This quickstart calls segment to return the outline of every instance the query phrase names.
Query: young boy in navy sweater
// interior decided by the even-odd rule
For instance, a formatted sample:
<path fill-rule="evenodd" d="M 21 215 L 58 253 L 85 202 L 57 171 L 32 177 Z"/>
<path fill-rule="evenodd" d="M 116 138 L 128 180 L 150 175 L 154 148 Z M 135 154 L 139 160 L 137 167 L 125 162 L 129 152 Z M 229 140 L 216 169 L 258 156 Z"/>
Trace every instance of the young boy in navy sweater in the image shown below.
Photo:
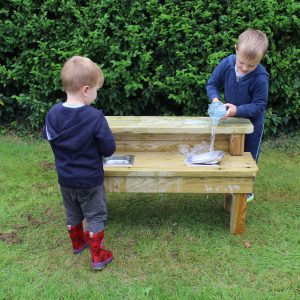
<path fill-rule="evenodd" d="M 115 141 L 103 112 L 89 105 L 97 98 L 97 90 L 103 86 L 104 77 L 100 68 L 88 58 L 75 56 L 65 62 L 61 72 L 61 78 L 67 97 L 66 102 L 54 105 L 47 114 L 44 130 L 44 136 L 49 141 L 55 157 L 55 163 L 66 215 L 67 227 L 75 255 L 81 253 L 86 247 L 90 246 L 92 269 L 101 270 L 112 261 L 113 255 L 111 251 L 105 250 L 104 245 L 104 229 L 107 219 L 107 212 L 105 194 L 103 183 L 104 177 L 102 156 L 111 156 L 115 150 Z M 88 231 L 83 231 L 82 221 L 85 217 Z"/>
<path fill-rule="evenodd" d="M 254 127 L 254 133 L 245 136 L 245 152 L 251 152 L 254 160 L 258 161 L 259 154 L 264 125 L 264 113 L 267 105 L 268 97 L 268 92 L 269 76 L 265 69 L 260 63 L 267 51 L 268 47 L 268 40 L 265 34 L 258 30 L 248 29 L 239 36 L 236 46 L 236 54 L 227 57 L 223 59 L 213 72 L 207 83 L 206 87 L 208 96 L 212 102 L 221 101 L 220 91 L 224 89 L 224 98 L 227 111 L 225 118 L 232 117 L 238 117 L 249 118 Z M 248 201 L 253 200 L 253 194 L 248 195 Z"/>

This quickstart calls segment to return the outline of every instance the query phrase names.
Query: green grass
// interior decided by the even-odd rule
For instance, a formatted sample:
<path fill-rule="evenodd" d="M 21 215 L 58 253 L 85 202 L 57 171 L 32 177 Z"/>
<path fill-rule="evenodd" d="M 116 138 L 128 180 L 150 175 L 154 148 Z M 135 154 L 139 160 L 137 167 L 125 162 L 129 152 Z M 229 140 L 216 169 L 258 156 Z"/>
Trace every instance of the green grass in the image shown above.
<path fill-rule="evenodd" d="M 255 200 L 247 206 L 245 235 L 235 236 L 229 234 L 229 216 L 223 213 L 223 195 L 167 194 L 107 194 L 107 203 L 109 214 L 109 223 L 106 229 L 106 247 L 114 252 L 115 260 L 102 272 L 91 271 L 89 252 L 85 252 L 80 256 L 73 255 L 65 226 L 65 216 L 56 179 L 56 173 L 47 162 L 54 160 L 48 144 L 42 141 L 22 139 L 3 134 L 0 138 L 0 299 L 299 299 L 300 287 L 300 225 L 299 221 L 300 213 L 300 134 L 293 137 L 264 143 L 259 163 L 260 173 L 255 182 Z M 250 248 L 245 247 L 245 243 L 250 243 Z"/>

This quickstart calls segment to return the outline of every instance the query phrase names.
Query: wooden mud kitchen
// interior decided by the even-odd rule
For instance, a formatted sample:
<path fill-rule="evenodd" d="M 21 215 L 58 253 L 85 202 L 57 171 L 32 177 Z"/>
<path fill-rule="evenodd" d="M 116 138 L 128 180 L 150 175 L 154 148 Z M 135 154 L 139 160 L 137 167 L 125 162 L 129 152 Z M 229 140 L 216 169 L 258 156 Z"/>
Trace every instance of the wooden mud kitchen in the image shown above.
<path fill-rule="evenodd" d="M 195 166 L 186 164 L 184 155 L 179 151 L 180 145 L 185 144 L 192 147 L 204 141 L 210 145 L 211 133 L 211 119 L 207 117 L 190 117 L 138 116 L 108 116 L 107 120 L 116 139 L 117 149 L 115 155 L 132 155 L 134 159 L 131 165 L 104 165 L 105 175 L 105 187 L 107 192 L 170 193 L 184 193 L 225 194 L 224 210 L 230 213 L 230 233 L 235 234 L 243 234 L 245 226 L 246 195 L 253 192 L 253 181 L 258 172 L 258 168 L 250 153 L 244 152 L 244 144 L 245 134 L 253 133 L 253 126 L 248 119 L 236 118 L 230 118 L 219 123 L 216 129 L 214 148 L 226 152 L 219 165 L 207 166 Z"/>

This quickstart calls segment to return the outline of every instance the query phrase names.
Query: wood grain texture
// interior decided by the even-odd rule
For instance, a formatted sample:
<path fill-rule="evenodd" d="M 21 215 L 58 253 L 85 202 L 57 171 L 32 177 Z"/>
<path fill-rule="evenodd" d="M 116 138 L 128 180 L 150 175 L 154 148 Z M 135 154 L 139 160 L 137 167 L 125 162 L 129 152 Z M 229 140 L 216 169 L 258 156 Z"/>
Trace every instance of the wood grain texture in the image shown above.
<path fill-rule="evenodd" d="M 134 162 L 133 166 L 104 166 L 105 176 L 108 177 L 120 176 L 133 177 L 217 177 L 236 178 L 240 177 L 244 178 L 247 177 L 252 178 L 256 176 L 258 172 L 258 168 L 250 153 L 245 153 L 241 156 L 232 156 L 229 154 L 225 154 L 219 165 L 205 166 L 194 166 L 186 165 L 184 155 L 179 153 L 163 152 L 135 152 L 134 151 L 122 153 L 121 151 L 115 154 L 127 155 L 129 154 L 134 155 Z"/>
<path fill-rule="evenodd" d="M 232 155 L 243 155 L 244 151 L 245 135 L 243 134 L 233 134 L 231 135 L 230 136 L 229 149 L 229 153 Z"/>
<path fill-rule="evenodd" d="M 199 134 L 115 134 L 117 149 L 117 151 L 147 151 L 145 152 L 154 151 L 159 151 L 178 152 L 181 146 L 182 145 L 186 145 L 189 147 L 193 147 L 196 145 L 206 146 L 209 152 L 210 140 L 210 135 L 204 134 L 203 135 Z M 225 152 L 229 152 L 230 135 L 218 134 L 215 139 L 214 148 Z"/>
<path fill-rule="evenodd" d="M 111 129 L 114 134 L 121 133 L 150 133 L 148 134 L 157 133 L 177 133 L 210 134 L 211 130 L 211 119 L 208 117 L 162 116 L 105 116 Z M 216 129 L 216 134 L 229 134 L 238 133 L 247 134 L 253 132 L 253 125 L 248 119 L 240 118 L 230 118 L 220 122 Z"/>
<path fill-rule="evenodd" d="M 233 197 L 231 205 L 230 226 L 230 232 L 233 234 L 243 234 L 245 229 L 246 206 L 247 202 L 246 201 L 247 194 L 234 194 Z"/>
<path fill-rule="evenodd" d="M 253 178 L 227 178 L 221 177 L 222 178 L 213 177 L 211 178 L 205 177 L 194 178 L 188 177 L 137 177 L 115 176 L 117 177 L 106 177 L 104 182 L 105 184 L 105 190 L 108 192 L 117 192 L 140 193 L 203 193 L 207 194 L 226 193 L 249 193 L 253 191 Z"/>

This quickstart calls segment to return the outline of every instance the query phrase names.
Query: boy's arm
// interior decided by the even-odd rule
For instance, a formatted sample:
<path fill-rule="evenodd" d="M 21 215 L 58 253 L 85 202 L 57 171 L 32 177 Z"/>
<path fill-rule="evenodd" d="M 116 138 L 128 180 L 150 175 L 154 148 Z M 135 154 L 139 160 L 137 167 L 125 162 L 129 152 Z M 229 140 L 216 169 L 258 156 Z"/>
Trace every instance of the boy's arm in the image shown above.
<path fill-rule="evenodd" d="M 101 155 L 107 157 L 111 156 L 115 151 L 116 149 L 115 139 L 113 135 L 106 119 L 102 113 L 101 111 L 101 116 L 96 128 L 95 133 L 95 138 L 97 142 L 98 150 Z"/>
<path fill-rule="evenodd" d="M 256 116 L 264 111 L 267 105 L 268 97 L 268 80 L 269 79 L 264 76 L 256 83 L 253 90 L 251 103 L 237 106 L 236 116 L 239 117 L 251 118 Z"/>
<path fill-rule="evenodd" d="M 225 59 L 223 59 L 220 64 L 216 67 L 212 73 L 212 74 L 208 81 L 206 86 L 207 94 L 210 100 L 214 102 L 216 101 L 220 101 L 220 91 L 224 84 L 225 63 Z"/>

